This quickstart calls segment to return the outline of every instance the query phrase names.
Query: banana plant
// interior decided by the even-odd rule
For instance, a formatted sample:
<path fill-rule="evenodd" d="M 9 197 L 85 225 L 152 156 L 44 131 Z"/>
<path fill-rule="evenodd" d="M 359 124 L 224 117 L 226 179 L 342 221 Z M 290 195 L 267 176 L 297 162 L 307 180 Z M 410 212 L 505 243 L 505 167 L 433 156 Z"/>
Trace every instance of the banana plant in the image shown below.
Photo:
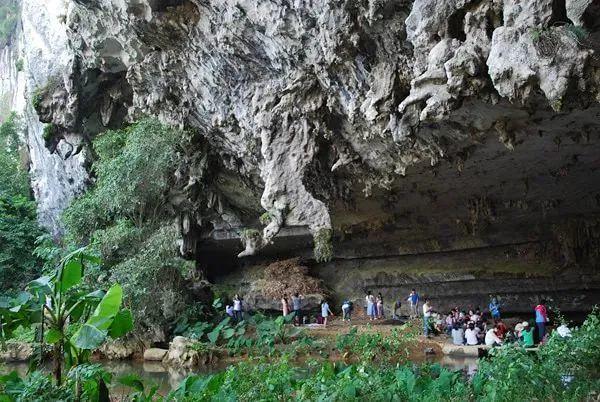
<path fill-rule="evenodd" d="M 86 264 L 101 264 L 100 260 L 82 248 L 71 253 L 64 257 L 53 274 L 41 277 L 29 283 L 25 291 L 12 298 L 4 297 L 0 298 L 0 335 L 3 340 L 10 338 L 13 331 L 20 326 L 27 327 L 36 327 L 43 351 L 45 342 L 52 347 L 53 372 L 57 384 L 61 384 L 63 363 L 68 368 L 88 361 L 92 351 L 100 346 L 109 337 L 118 338 L 124 335 L 133 328 L 133 320 L 130 311 L 121 308 L 123 295 L 122 288 L 117 284 L 112 285 L 108 291 L 97 290 L 92 292 L 86 291 L 82 285 Z"/>

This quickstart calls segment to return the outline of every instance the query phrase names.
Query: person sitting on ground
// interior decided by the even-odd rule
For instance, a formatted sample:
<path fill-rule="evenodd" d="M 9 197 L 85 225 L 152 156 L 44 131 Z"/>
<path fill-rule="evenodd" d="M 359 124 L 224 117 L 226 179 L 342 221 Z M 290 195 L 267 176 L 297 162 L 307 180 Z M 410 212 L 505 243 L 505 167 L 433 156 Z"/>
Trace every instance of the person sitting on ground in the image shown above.
<path fill-rule="evenodd" d="M 523 323 L 520 322 L 515 325 L 514 332 L 517 339 L 520 340 L 521 338 L 522 333 L 523 329 Z"/>
<path fill-rule="evenodd" d="M 487 332 L 488 328 L 489 330 L 487 323 L 480 320 L 476 322 L 475 326 L 479 331 L 477 337 L 478 335 L 479 344 L 484 344 L 485 336 Z"/>
<path fill-rule="evenodd" d="M 370 320 L 374 320 L 376 317 L 376 310 L 375 297 L 373 296 L 371 291 L 367 291 L 367 293 L 365 299 L 367 306 L 367 314 L 370 318 Z"/>
<path fill-rule="evenodd" d="M 395 320 L 399 320 L 400 318 L 399 311 L 401 310 L 401 306 L 402 304 L 400 299 L 399 299 L 395 302 L 394 307 L 393 314 L 392 318 Z"/>
<path fill-rule="evenodd" d="M 451 335 L 452 330 L 454 326 L 455 321 L 454 318 L 452 311 L 448 313 L 445 319 L 445 326 L 447 335 Z"/>
<path fill-rule="evenodd" d="M 535 343 L 534 342 L 534 328 L 530 326 L 528 322 L 523 322 L 522 324 L 522 328 L 520 341 L 521 345 L 527 348 L 534 347 Z"/>
<path fill-rule="evenodd" d="M 352 302 L 348 300 L 345 300 L 342 305 L 343 321 L 347 321 L 350 322 L 351 318 Z"/>
<path fill-rule="evenodd" d="M 498 333 L 497 328 L 491 328 L 486 332 L 485 339 L 485 345 L 488 346 L 494 347 L 495 346 L 501 346 L 502 342 L 502 341 L 498 335 Z"/>
<path fill-rule="evenodd" d="M 328 303 L 327 300 L 322 300 L 321 307 L 321 315 L 323 319 L 323 324 L 325 328 L 327 325 L 328 317 L 329 315 L 333 316 L 333 314 L 331 311 Z"/>
<path fill-rule="evenodd" d="M 461 346 L 465 344 L 465 332 L 463 326 L 455 322 L 454 326 L 451 331 L 452 335 L 453 343 L 455 345 L 459 345 Z"/>
<path fill-rule="evenodd" d="M 377 310 L 377 317 L 378 319 L 382 319 L 384 318 L 383 299 L 381 292 L 380 294 L 379 292 L 376 300 Z"/>
<path fill-rule="evenodd" d="M 479 309 L 477 309 L 474 313 L 470 314 L 470 319 L 477 324 L 482 319 L 481 314 Z"/>
<path fill-rule="evenodd" d="M 488 307 L 493 320 L 498 320 L 501 318 L 500 313 L 500 304 L 498 301 L 497 297 L 493 297 Z"/>
<path fill-rule="evenodd" d="M 234 317 L 234 313 L 233 306 L 229 305 L 226 305 L 225 311 L 227 316 L 231 317 L 232 318 Z"/>
<path fill-rule="evenodd" d="M 478 336 L 480 332 L 479 328 L 477 327 L 471 322 L 468 326 L 467 330 L 465 332 L 466 344 L 471 346 L 478 345 L 479 341 Z"/>
<path fill-rule="evenodd" d="M 468 322 L 466 313 L 465 311 L 461 311 L 459 314 L 459 321 L 462 323 Z"/>
<path fill-rule="evenodd" d="M 501 319 L 497 319 L 496 321 L 495 319 L 495 325 L 497 332 L 497 334 L 500 339 L 504 339 L 505 334 L 508 332 L 508 328 L 507 327 Z"/>
<path fill-rule="evenodd" d="M 560 326 L 556 329 L 556 331 L 560 337 L 564 338 L 571 337 L 572 335 L 570 330 L 565 322 L 562 322 Z"/>

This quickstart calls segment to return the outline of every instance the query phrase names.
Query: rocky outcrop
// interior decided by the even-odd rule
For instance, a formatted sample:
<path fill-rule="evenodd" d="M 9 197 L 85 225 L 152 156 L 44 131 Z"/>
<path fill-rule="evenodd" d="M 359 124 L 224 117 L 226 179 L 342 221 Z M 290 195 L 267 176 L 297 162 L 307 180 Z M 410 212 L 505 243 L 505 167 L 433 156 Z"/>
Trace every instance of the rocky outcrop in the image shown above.
<path fill-rule="evenodd" d="M 181 336 L 176 336 L 170 343 L 168 352 L 164 357 L 163 362 L 165 365 L 187 369 L 197 367 L 201 365 L 207 365 L 218 360 L 218 358 L 211 350 L 201 351 L 197 350 L 192 346 L 198 342 Z"/>
<path fill-rule="evenodd" d="M 42 87 L 36 109 L 41 119 L 55 127 L 45 156 L 59 165 L 32 157 L 32 164 L 74 179 L 71 185 L 40 180 L 36 194 L 49 224 L 55 225 L 58 209 L 84 187 L 85 142 L 106 128 L 147 115 L 198 131 L 198 152 L 177 181 L 189 184 L 173 204 L 180 216 L 184 255 L 202 258 L 214 273 L 240 264 L 229 259 L 233 254 L 245 257 L 299 254 L 308 257 L 309 237 L 323 238 L 333 228 L 334 260 L 389 257 L 420 253 L 434 253 L 526 243 L 545 244 L 554 237 L 553 229 L 600 215 L 598 164 L 600 113 L 600 12 L 596 1 L 434 0 L 303 1 L 241 0 L 76 1 L 34 8 L 37 0 L 24 0 L 23 37 L 52 37 L 51 44 L 33 43 L 23 47 L 31 81 L 26 92 Z M 29 122 L 31 142 L 41 144 L 41 125 Z M 580 266 L 593 267 L 598 265 L 569 258 Z M 318 244 L 321 250 L 331 250 L 330 245 Z M 51 20 L 64 10 L 64 19 Z"/>
<path fill-rule="evenodd" d="M 27 362 L 33 356 L 34 350 L 33 346 L 29 343 L 23 342 L 7 342 L 3 347 L 0 353 L 0 361 L 9 362 Z"/>

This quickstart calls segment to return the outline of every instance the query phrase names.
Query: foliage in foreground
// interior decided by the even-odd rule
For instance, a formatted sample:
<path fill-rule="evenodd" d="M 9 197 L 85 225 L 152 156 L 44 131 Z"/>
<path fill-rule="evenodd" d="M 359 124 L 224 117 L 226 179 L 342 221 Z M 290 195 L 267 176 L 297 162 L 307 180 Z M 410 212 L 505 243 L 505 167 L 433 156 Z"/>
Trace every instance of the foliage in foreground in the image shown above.
<path fill-rule="evenodd" d="M 108 337 L 115 339 L 124 335 L 133 328 L 131 312 L 121 309 L 122 297 L 122 288 L 117 284 L 112 285 L 108 291 L 96 290 L 92 291 L 82 285 L 86 264 L 100 264 L 98 258 L 81 249 L 67 255 L 53 273 L 39 278 L 29 283 L 25 291 L 20 292 L 16 297 L 1 296 L 0 301 L 0 334 L 3 341 L 13 337 L 13 333 L 21 328 L 32 328 L 36 331 L 41 348 L 39 353 L 43 355 L 45 343 L 51 347 L 53 360 L 53 373 L 57 384 L 61 384 L 63 366 L 72 367 L 88 362 L 92 351 L 100 347 Z"/>
<path fill-rule="evenodd" d="M 300 368 L 288 355 L 274 361 L 264 358 L 242 362 L 216 374 L 205 376 L 192 375 L 182 381 L 179 387 L 166 396 L 157 395 L 156 387 L 146 385 L 138 378 L 130 375 L 117 381 L 132 391 L 122 400 L 133 401 L 238 401 L 245 400 L 280 401 L 286 400 L 307 401 L 518 401 L 532 400 L 577 401 L 596 398 L 600 393 L 600 352 L 597 347 L 600 335 L 600 314 L 595 310 L 581 327 L 574 330 L 572 338 L 561 338 L 555 333 L 537 354 L 515 347 L 497 348 L 492 357 L 482 361 L 475 377 L 470 381 L 459 372 L 454 372 L 436 365 L 376 365 L 366 361 L 350 365 L 325 361 L 310 361 Z M 73 400 L 73 372 L 69 372 L 66 383 L 57 387 L 38 373 L 21 380 L 13 374 L 0 379 L 1 397 L 8 401 L 23 401 L 21 395 L 36 396 L 26 400 Z M 101 374 L 101 369 L 86 365 L 77 368 L 88 373 L 84 382 L 86 393 L 82 400 L 101 401 L 93 380 L 101 377 L 107 383 L 111 376 Z"/>

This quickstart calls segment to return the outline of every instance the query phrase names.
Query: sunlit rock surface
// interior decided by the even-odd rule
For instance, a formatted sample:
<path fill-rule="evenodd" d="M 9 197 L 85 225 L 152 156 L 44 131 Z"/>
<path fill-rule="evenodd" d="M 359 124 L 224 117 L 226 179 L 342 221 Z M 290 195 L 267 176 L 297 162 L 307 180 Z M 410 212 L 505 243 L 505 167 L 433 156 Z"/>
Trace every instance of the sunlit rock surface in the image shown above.
<path fill-rule="evenodd" d="M 195 128 L 201 135 L 206 159 L 191 160 L 181 210 L 185 254 L 202 258 L 213 273 L 261 259 L 300 254 L 310 258 L 310 234 L 334 228 L 335 264 L 348 260 L 470 250 L 526 244 L 536 248 L 547 263 L 598 272 L 598 214 L 600 210 L 600 7 L 595 0 L 370 1 L 246 0 L 82 0 L 53 4 L 24 0 L 23 29 L 18 50 L 26 60 L 24 98 L 30 98 L 34 88 L 53 78 L 38 109 L 41 120 L 57 125 L 60 134 L 46 145 L 53 153 L 42 150 L 41 126 L 27 105 L 30 149 L 42 222 L 58 230 L 57 214 L 84 185 L 85 143 L 101 131 L 145 115 L 156 116 L 166 123 Z M 259 236 L 242 236 L 247 227 L 259 230 Z M 254 256 L 239 263 L 237 256 Z M 200 173 L 209 165 L 210 174 Z"/>

